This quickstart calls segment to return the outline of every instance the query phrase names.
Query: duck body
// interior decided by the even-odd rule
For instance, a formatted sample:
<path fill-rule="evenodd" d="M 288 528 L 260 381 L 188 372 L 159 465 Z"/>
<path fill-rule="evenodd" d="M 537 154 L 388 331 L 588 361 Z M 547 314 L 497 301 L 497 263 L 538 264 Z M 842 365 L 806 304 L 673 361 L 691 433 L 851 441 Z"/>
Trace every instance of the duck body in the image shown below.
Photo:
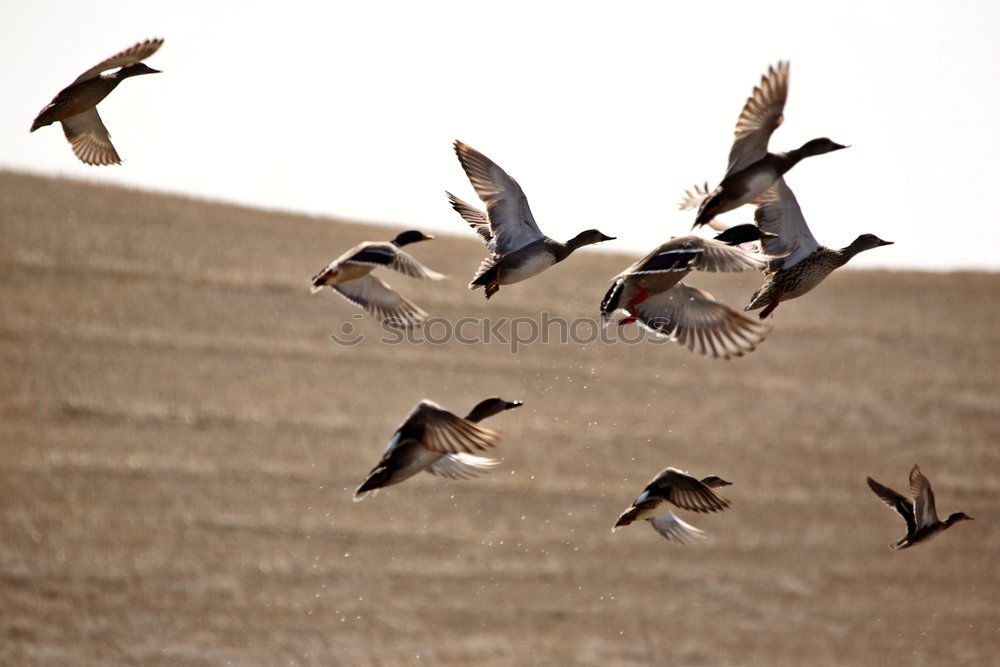
<path fill-rule="evenodd" d="M 702 196 L 685 199 L 680 209 L 698 207 L 695 227 L 710 223 L 716 216 L 753 202 L 788 171 L 804 158 L 842 149 L 847 147 L 826 138 L 818 138 L 807 142 L 798 148 L 784 153 L 773 153 L 768 150 L 770 137 L 783 121 L 783 111 L 788 92 L 789 67 L 787 62 L 780 62 L 768 70 L 747 100 L 737 121 L 727 169 L 723 179 L 715 190 L 709 193 L 706 188 Z"/>
<path fill-rule="evenodd" d="M 666 468 L 659 473 L 645 488 L 628 509 L 620 515 L 612 528 L 612 533 L 639 520 L 646 520 L 661 535 L 668 540 L 684 544 L 704 537 L 704 532 L 683 521 L 671 511 L 664 512 L 661 506 L 665 502 L 693 512 L 715 512 L 725 510 L 730 505 L 728 501 L 714 493 L 713 489 L 732 484 L 714 475 L 699 480 L 676 468 Z"/>
<path fill-rule="evenodd" d="M 494 396 L 478 403 L 463 420 L 430 401 L 421 401 L 394 433 L 381 460 L 369 473 L 365 480 L 355 491 L 354 500 L 359 501 L 381 488 L 398 484 L 423 471 L 453 479 L 467 479 L 488 471 L 500 463 L 496 460 L 472 454 L 472 449 L 484 449 L 495 445 L 498 435 L 495 431 L 474 426 L 482 419 L 522 405 L 521 401 L 507 401 Z"/>
<path fill-rule="evenodd" d="M 838 249 L 829 248 L 820 244 L 810 230 L 795 196 L 782 177 L 777 182 L 756 199 L 755 224 L 770 235 L 761 240 L 764 251 L 775 257 L 768 265 L 765 281 L 752 297 L 744 310 L 749 311 L 762 308 L 760 319 L 768 317 L 782 301 L 799 297 L 811 291 L 830 275 L 860 252 L 892 244 L 872 234 L 862 234 L 846 247 Z"/>
<path fill-rule="evenodd" d="M 615 311 L 624 310 L 628 316 L 617 323 L 623 325 L 636 322 L 653 333 L 671 338 L 699 353 L 727 359 L 753 350 L 770 330 L 718 302 L 709 294 L 680 282 L 692 270 L 731 272 L 753 269 L 763 270 L 772 258 L 749 253 L 732 246 L 761 239 L 764 233 L 754 225 L 743 225 L 725 232 L 714 240 L 692 235 L 673 238 L 658 247 L 615 277 L 601 304 L 602 325 L 607 327 Z"/>
<path fill-rule="evenodd" d="M 849 259 L 842 250 L 820 247 L 804 259 L 789 268 L 768 273 L 762 286 L 754 293 L 744 310 L 750 311 L 762 308 L 770 308 L 761 313 L 761 320 L 771 314 L 780 302 L 796 298 L 807 293 L 817 286 L 836 269 L 844 265 Z"/>
<path fill-rule="evenodd" d="M 97 110 L 97 106 L 126 78 L 160 72 L 140 62 L 155 53 L 163 42 L 162 38 L 141 42 L 105 60 L 81 74 L 73 83 L 63 89 L 37 115 L 30 128 L 31 132 L 56 122 L 61 122 L 65 135 L 78 159 L 88 165 L 102 165 L 119 164 L 121 159 L 110 140 L 110 135 Z M 117 68 L 114 72 L 102 73 Z"/>
<path fill-rule="evenodd" d="M 454 145 L 457 157 L 477 194 L 487 207 L 485 212 L 446 192 L 452 206 L 477 233 L 486 245 L 490 255 L 483 260 L 468 289 L 483 287 L 487 300 L 497 293 L 502 285 L 518 283 L 535 276 L 563 260 L 580 247 L 614 239 L 595 229 L 587 230 L 564 243 L 551 239 L 542 233 L 534 219 L 526 198 L 518 183 L 494 162 L 478 151 L 457 140 Z"/>
<path fill-rule="evenodd" d="M 316 293 L 328 286 L 347 301 L 362 308 L 372 317 L 385 323 L 404 328 L 416 326 L 426 319 L 427 313 L 395 292 L 388 284 L 371 274 L 374 269 L 382 267 L 394 270 L 413 278 L 437 280 L 442 279 L 443 275 L 429 269 L 401 249 L 404 245 L 435 238 L 416 230 L 400 233 L 394 240 L 387 242 L 363 242 L 352 248 L 334 260 L 311 279 L 311 292 Z"/>
<path fill-rule="evenodd" d="M 901 515 L 907 526 L 906 535 L 889 547 L 892 551 L 908 548 L 931 539 L 959 522 L 975 519 L 963 512 L 951 513 L 944 522 L 938 518 L 934 493 L 929 482 L 916 464 L 911 470 L 909 478 L 912 501 L 901 494 L 868 477 L 867 482 L 872 491 L 887 505 Z"/>
<path fill-rule="evenodd" d="M 123 79 L 107 75 L 102 75 L 73 84 L 62 90 L 38 115 L 32 124 L 31 132 L 43 127 L 89 110 L 105 99 L 118 85 Z"/>

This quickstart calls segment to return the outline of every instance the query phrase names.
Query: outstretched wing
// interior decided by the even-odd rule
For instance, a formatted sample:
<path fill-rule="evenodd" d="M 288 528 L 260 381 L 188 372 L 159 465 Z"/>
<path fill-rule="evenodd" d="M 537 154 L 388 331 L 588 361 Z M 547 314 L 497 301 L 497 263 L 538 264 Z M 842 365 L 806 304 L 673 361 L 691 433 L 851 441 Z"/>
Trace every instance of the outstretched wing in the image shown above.
<path fill-rule="evenodd" d="M 65 136 L 69 142 L 75 155 L 84 163 L 90 165 L 103 165 L 120 164 L 121 160 L 110 140 L 110 136 L 95 106 L 86 111 L 69 117 L 61 121 Z"/>
<path fill-rule="evenodd" d="M 764 251 L 773 256 L 784 256 L 780 261 L 781 268 L 790 268 L 821 247 L 811 232 L 805 220 L 796 198 L 784 180 L 780 178 L 777 182 L 756 199 L 755 223 L 765 232 L 777 235 L 776 237 L 766 237 L 761 240 Z"/>
<path fill-rule="evenodd" d="M 648 519 L 653 528 L 662 536 L 668 540 L 682 544 L 689 544 L 701 539 L 705 539 L 705 532 L 685 522 L 671 512 L 654 517 Z"/>
<path fill-rule="evenodd" d="M 883 485 L 870 477 L 867 477 L 867 483 L 872 490 L 883 502 L 902 516 L 906 522 L 908 535 L 912 535 L 916 530 L 916 526 L 914 516 L 914 508 L 912 502 L 897 492 Z"/>
<path fill-rule="evenodd" d="M 517 182 L 484 154 L 457 140 L 454 147 L 459 160 L 478 196 L 486 204 L 491 233 L 495 243 L 495 252 L 501 254 L 510 253 L 545 237 L 533 219 L 526 197 Z"/>
<path fill-rule="evenodd" d="M 138 43 L 104 60 L 81 74 L 73 83 L 75 83 L 95 77 L 105 71 L 116 68 L 123 67 L 139 62 L 151 56 L 160 48 L 164 40 L 158 39 L 149 39 Z"/>
<path fill-rule="evenodd" d="M 460 452 L 460 453 L 445 455 L 426 470 L 430 473 L 451 479 L 470 479 L 489 472 L 500 464 L 499 460 L 474 455 Z"/>
<path fill-rule="evenodd" d="M 348 301 L 362 308 L 374 319 L 403 328 L 415 327 L 428 317 L 427 313 L 398 294 L 379 278 L 370 274 L 360 278 L 329 286 Z"/>
<path fill-rule="evenodd" d="M 770 135 L 783 121 L 783 109 L 787 98 L 789 73 L 789 62 L 779 62 L 776 66 L 772 66 L 748 99 L 737 121 L 735 132 L 735 138 L 730 154 L 726 176 L 738 172 L 761 159 L 767 154 Z"/>
<path fill-rule="evenodd" d="M 759 343 L 765 339 L 770 330 L 769 326 L 757 320 L 751 319 L 714 300 L 710 293 L 679 283 L 673 287 L 661 293 L 653 295 L 635 306 L 643 326 L 652 332 L 670 337 L 696 353 L 727 359 L 753 351 Z"/>
<path fill-rule="evenodd" d="M 935 499 L 930 483 L 920 470 L 915 464 L 910 474 L 910 485 L 915 504 L 914 518 L 918 527 L 924 527 L 938 523 L 939 519 L 936 512 Z"/>
<path fill-rule="evenodd" d="M 716 494 L 713 490 L 698 479 L 674 468 L 667 468 L 659 474 L 649 487 L 652 491 L 667 501 L 683 509 L 698 512 L 714 512 L 723 510 L 729 506 L 729 502 Z"/>
<path fill-rule="evenodd" d="M 442 454 L 455 454 L 460 453 L 471 454 L 477 450 L 483 450 L 495 446 L 499 439 L 499 435 L 497 431 L 479 426 L 448 411 L 429 401 L 422 401 L 417 408 L 426 426 L 426 431 L 422 442 L 426 449 Z"/>
<path fill-rule="evenodd" d="M 491 253 L 495 253 L 495 240 L 490 225 L 489 217 L 487 213 L 465 202 L 449 192 L 446 192 L 449 201 L 455 211 L 459 213 L 464 220 L 477 232 Z"/>

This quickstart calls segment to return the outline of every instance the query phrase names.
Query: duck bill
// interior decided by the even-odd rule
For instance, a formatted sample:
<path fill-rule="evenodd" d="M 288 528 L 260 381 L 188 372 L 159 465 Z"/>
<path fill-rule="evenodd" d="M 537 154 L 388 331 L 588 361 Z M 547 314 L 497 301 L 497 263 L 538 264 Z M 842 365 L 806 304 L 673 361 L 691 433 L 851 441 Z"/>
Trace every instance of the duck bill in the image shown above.
<path fill-rule="evenodd" d="M 894 242 L 888 241 L 880 240 L 879 246 L 883 246 L 892 245 L 894 244 Z"/>

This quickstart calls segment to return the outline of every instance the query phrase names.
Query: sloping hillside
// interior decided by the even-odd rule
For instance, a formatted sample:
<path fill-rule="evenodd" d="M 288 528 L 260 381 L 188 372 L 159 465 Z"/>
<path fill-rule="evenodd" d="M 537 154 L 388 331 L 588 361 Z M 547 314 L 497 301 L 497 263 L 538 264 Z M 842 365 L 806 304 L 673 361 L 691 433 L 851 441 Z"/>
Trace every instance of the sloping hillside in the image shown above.
<path fill-rule="evenodd" d="M 0 329 L 0 663 L 382 664 L 403 662 L 561 664 L 988 664 L 1000 656 L 1000 373 L 1000 275 L 840 272 L 809 297 L 779 307 L 772 336 L 748 358 L 725 362 L 701 358 L 672 345 L 535 344 L 511 354 L 506 343 L 380 345 L 378 327 L 333 294 L 309 295 L 308 277 L 359 240 L 389 238 L 398 231 L 0 171 L 2 302 Z M 463 287 L 483 253 L 469 233 L 412 246 L 414 256 L 451 277 L 433 285 L 391 274 L 390 283 L 436 316 L 594 318 L 608 278 L 634 258 L 585 252 L 524 285 L 505 288 L 489 303 Z M 504 432 L 499 473 L 461 484 L 422 475 L 357 505 L 350 496 L 412 404 L 427 396 L 461 413 L 489 394 L 525 401 L 525 406 L 489 422 Z M 711 533 L 711 541 L 686 548 L 668 544 L 643 524 L 611 535 L 610 524 L 656 471 L 668 465 L 729 478 L 732 508 L 720 515 L 685 517 Z M 904 526 L 864 485 L 868 474 L 901 491 L 915 461 L 934 483 L 940 513 L 964 510 L 978 519 L 910 552 L 888 553 Z M 759 276 L 696 276 L 690 281 L 741 306 Z M 347 321 L 368 339 L 352 348 L 329 339 Z"/>

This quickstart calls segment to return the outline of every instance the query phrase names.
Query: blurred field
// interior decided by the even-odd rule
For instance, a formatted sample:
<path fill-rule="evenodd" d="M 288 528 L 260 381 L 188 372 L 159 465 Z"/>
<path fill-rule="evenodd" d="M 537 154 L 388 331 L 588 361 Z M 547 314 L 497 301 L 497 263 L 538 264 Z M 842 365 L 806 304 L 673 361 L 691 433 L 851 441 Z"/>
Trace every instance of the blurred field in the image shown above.
<path fill-rule="evenodd" d="M 0 294 L 0 664 L 393 664 L 419 661 L 434 664 L 1000 664 L 1000 275 L 840 272 L 809 297 L 779 307 L 772 336 L 750 357 L 727 362 L 703 359 L 673 345 L 536 345 L 511 356 L 504 344 L 380 346 L 378 328 L 333 294 L 309 296 L 308 277 L 359 239 L 390 239 L 396 231 L 0 171 Z M 350 492 L 378 458 L 394 428 L 416 401 L 427 396 L 463 414 L 478 399 L 495 394 L 527 404 L 489 422 L 503 431 L 501 472 L 474 482 L 449 482 L 423 475 L 356 505 Z M 412 246 L 414 256 L 452 277 L 434 286 L 391 274 L 388 282 L 437 316 L 595 315 L 608 278 L 635 258 L 584 252 L 525 285 L 505 288 L 488 303 L 463 287 L 483 252 L 471 233 Z M 666 464 L 730 479 L 731 511 L 690 521 L 711 532 L 711 541 L 688 548 L 669 545 L 643 524 L 612 535 L 609 526 L 654 473 Z M 901 491 L 915 461 L 933 482 L 941 514 L 963 509 L 977 518 L 928 544 L 899 554 L 886 550 L 905 527 L 865 486 L 866 473 Z M 741 306 L 760 278 L 696 275 L 689 281 Z M 327 338 L 348 320 L 370 337 L 355 348 L 337 347 Z"/>

